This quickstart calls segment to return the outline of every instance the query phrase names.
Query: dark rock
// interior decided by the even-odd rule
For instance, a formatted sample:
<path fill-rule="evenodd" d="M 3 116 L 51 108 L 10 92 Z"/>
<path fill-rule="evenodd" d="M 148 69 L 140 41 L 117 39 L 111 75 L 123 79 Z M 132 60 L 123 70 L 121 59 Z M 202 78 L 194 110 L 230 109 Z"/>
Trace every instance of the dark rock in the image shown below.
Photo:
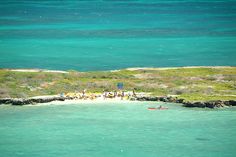
<path fill-rule="evenodd" d="M 224 101 L 224 105 L 229 106 L 236 106 L 236 100 L 231 100 L 227 101 Z"/>
<path fill-rule="evenodd" d="M 184 105 L 182 106 L 189 107 L 193 107 L 206 108 L 204 107 L 211 108 L 217 108 L 224 107 L 225 105 L 223 101 L 219 100 L 215 101 L 211 101 L 201 102 L 183 102 Z"/>
<path fill-rule="evenodd" d="M 215 102 L 213 101 L 211 102 L 205 102 L 206 107 L 211 108 L 215 108 Z"/>
<path fill-rule="evenodd" d="M 176 99 L 176 103 L 183 103 L 184 101 L 184 99 Z"/>
<path fill-rule="evenodd" d="M 14 105 L 24 105 L 24 100 L 20 98 L 19 99 L 17 98 L 13 99 L 12 98 L 11 104 Z"/>
<path fill-rule="evenodd" d="M 230 101 L 224 101 L 224 105 L 227 106 L 231 106 L 229 102 Z"/>
<path fill-rule="evenodd" d="M 165 102 L 178 103 L 182 103 L 184 107 L 191 107 L 206 108 L 204 107 L 211 108 L 218 108 L 226 106 L 224 105 L 231 106 L 236 106 L 236 102 L 235 100 L 225 101 L 218 100 L 210 101 L 200 102 L 202 101 L 194 102 L 188 102 L 190 101 L 185 102 L 184 99 L 179 99 L 176 97 L 167 96 L 157 97 L 148 96 L 145 96 L 141 97 L 137 97 L 134 99 L 131 100 L 144 101 L 160 101 Z"/>
<path fill-rule="evenodd" d="M 186 107 L 197 107 L 202 108 L 206 107 L 206 104 L 203 102 L 192 102 L 186 101 L 188 102 L 183 102 L 183 106 Z"/>
<path fill-rule="evenodd" d="M 147 97 L 145 98 L 149 101 L 158 101 L 158 98 L 156 97 Z"/>
<path fill-rule="evenodd" d="M 229 100 L 229 104 L 232 106 L 236 106 L 236 100 Z"/>
<path fill-rule="evenodd" d="M 1 99 L 0 100 L 0 105 L 3 104 L 11 104 L 11 99 L 9 98 L 3 98 Z"/>
<path fill-rule="evenodd" d="M 224 107 L 225 106 L 223 101 L 219 100 L 215 100 L 217 101 L 207 101 L 205 102 L 206 106 L 206 107 L 211 108 L 217 108 Z"/>
<path fill-rule="evenodd" d="M 147 101 L 146 97 L 137 97 L 136 100 L 141 101 Z"/>
<path fill-rule="evenodd" d="M 203 102 L 195 102 L 193 103 L 195 107 L 204 108 L 206 107 L 206 104 Z"/>
<path fill-rule="evenodd" d="M 58 97 L 47 97 L 43 98 L 31 98 L 27 99 L 17 98 L 6 98 L 0 99 L 0 104 L 5 104 L 20 105 L 34 104 L 39 103 L 45 103 L 55 101 L 63 101 L 67 99 L 71 99 L 70 98 Z"/>
<path fill-rule="evenodd" d="M 168 102 L 168 101 L 167 97 L 160 97 L 159 100 L 164 102 Z"/>
<path fill-rule="evenodd" d="M 132 100 L 143 101 L 157 101 L 158 99 L 158 97 L 146 96 L 139 96 L 141 97 L 132 98 Z"/>
<path fill-rule="evenodd" d="M 225 105 L 224 106 L 224 101 L 218 100 L 216 101 L 215 102 L 215 107 L 224 107 Z"/>
<path fill-rule="evenodd" d="M 183 102 L 183 106 L 186 107 L 196 107 L 193 105 L 194 104 L 188 101 L 184 101 L 186 102 Z"/>

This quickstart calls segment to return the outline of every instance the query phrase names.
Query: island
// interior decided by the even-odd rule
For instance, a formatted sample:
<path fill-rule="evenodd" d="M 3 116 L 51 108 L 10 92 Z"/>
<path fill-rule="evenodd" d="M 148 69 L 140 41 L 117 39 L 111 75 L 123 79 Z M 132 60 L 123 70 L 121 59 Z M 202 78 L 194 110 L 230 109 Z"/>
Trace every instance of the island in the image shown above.
<path fill-rule="evenodd" d="M 216 108 L 228 106 L 236 106 L 236 67 L 224 66 L 198 66 L 194 67 L 181 67 L 159 68 L 132 68 L 117 70 L 82 72 L 73 70 L 65 71 L 52 70 L 32 69 L 0 69 L 0 104 L 25 105 L 30 104 L 45 103 L 53 101 L 78 100 L 101 100 L 110 99 L 136 101 L 157 101 L 179 103 L 186 107 Z M 119 90 L 119 84 L 123 85 Z"/>

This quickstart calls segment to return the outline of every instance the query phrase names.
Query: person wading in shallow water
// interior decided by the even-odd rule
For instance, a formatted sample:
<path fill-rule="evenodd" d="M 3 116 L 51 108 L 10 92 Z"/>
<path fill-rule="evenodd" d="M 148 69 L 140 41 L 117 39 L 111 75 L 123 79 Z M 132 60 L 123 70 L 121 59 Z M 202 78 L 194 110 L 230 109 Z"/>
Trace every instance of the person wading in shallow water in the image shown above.
<path fill-rule="evenodd" d="M 160 105 L 157 109 L 161 110 L 165 110 L 169 108 L 167 107 L 162 107 L 162 105 Z"/>

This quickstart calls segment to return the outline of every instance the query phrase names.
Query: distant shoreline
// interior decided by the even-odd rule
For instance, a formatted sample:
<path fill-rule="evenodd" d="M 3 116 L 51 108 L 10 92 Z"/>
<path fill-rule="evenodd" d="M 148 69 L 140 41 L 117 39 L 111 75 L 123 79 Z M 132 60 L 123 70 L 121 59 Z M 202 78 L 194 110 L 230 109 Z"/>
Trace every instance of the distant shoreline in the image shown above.
<path fill-rule="evenodd" d="M 182 67 L 133 67 L 121 69 L 107 70 L 98 70 L 98 72 L 100 71 L 117 72 L 115 71 L 126 70 L 132 71 L 139 70 L 161 70 L 178 69 L 182 69 L 199 68 L 232 68 L 236 67 L 236 66 L 184 66 Z M 41 69 L 34 68 L 30 69 L 24 68 L 23 69 L 19 68 L 14 69 L 8 68 L 1 68 L 1 70 L 6 70 L 16 72 L 40 72 L 57 73 L 69 73 L 69 69 L 68 71 L 62 70 L 57 70 Z M 78 70 L 73 70 L 76 71 L 81 72 Z M 90 71 L 84 71 L 87 72 L 92 72 Z"/>
<path fill-rule="evenodd" d="M 17 72 L 41 72 L 56 73 L 69 73 L 66 71 L 58 70 L 54 70 L 40 69 L 2 69 L 5 70 Z"/>
<path fill-rule="evenodd" d="M 143 67 L 142 69 L 142 67 L 126 68 L 126 70 L 134 71 L 137 70 L 161 70 L 176 69 L 182 69 L 180 68 L 184 69 L 197 68 L 231 68 L 236 66 L 184 66 L 182 67 L 159 67 L 161 68 L 155 67 Z"/>
<path fill-rule="evenodd" d="M 199 101 L 193 102 L 185 101 L 184 99 L 180 99 L 176 97 L 168 96 L 152 96 L 148 95 L 140 96 L 132 96 L 132 98 L 126 99 L 122 99 L 117 97 L 115 98 L 103 98 L 102 95 L 94 99 L 79 99 L 75 97 L 64 97 L 52 95 L 51 96 L 47 95 L 48 96 L 42 96 L 27 98 L 0 98 L 0 105 L 7 104 L 15 105 L 19 106 L 28 105 L 41 105 L 45 104 L 47 105 L 51 104 L 58 105 L 62 104 L 64 105 L 71 104 L 92 103 L 96 104 L 98 103 L 111 102 L 115 103 L 120 102 L 124 102 L 145 101 L 159 102 L 168 103 L 175 103 L 182 104 L 183 107 L 189 107 L 208 108 L 216 108 L 227 107 L 236 106 L 236 100 L 222 101 L 223 100 L 209 101 Z"/>
<path fill-rule="evenodd" d="M 54 101 L 63 101 L 69 99 L 81 98 L 81 94 L 88 94 L 85 99 L 94 99 L 98 93 L 108 93 L 109 97 L 113 97 L 113 95 L 123 95 L 123 92 L 132 91 L 131 93 L 147 93 L 141 96 L 135 97 L 137 96 L 129 97 L 133 94 L 126 95 L 133 100 L 144 101 L 162 101 L 167 102 L 182 103 L 187 106 L 192 107 L 202 107 L 206 106 L 212 108 L 226 106 L 236 106 L 236 95 L 235 91 L 236 71 L 236 66 L 186 66 L 184 67 L 136 67 L 117 70 L 97 71 L 90 71 L 86 72 L 73 70 L 64 71 L 60 70 L 34 69 L 0 69 L 0 76 L 1 80 L 0 89 L 0 98 L 2 103 L 11 103 L 16 105 L 47 102 Z M 45 97 L 45 95 L 59 95 L 55 97 L 51 98 Z M 122 84 L 122 88 L 119 88 L 118 84 Z M 64 95 L 69 97 L 63 98 Z M 148 92 L 151 95 L 146 95 Z"/>

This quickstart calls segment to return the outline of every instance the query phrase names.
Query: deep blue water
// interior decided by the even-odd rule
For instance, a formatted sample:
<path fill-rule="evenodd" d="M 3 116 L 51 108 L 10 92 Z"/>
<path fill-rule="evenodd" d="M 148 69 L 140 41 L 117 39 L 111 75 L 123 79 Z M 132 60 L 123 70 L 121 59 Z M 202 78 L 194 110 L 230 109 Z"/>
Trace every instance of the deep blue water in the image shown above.
<path fill-rule="evenodd" d="M 63 70 L 74 69 L 83 71 L 92 70 L 100 70 L 117 69 L 129 67 L 159 67 L 180 66 L 203 65 L 236 65 L 236 0 L 213 0 L 209 1 L 197 0 L 117 0 L 108 0 L 54 1 L 48 0 L 40 1 L 32 0 L 18 1 L 2 0 L 0 3 L 0 68 L 30 68 L 59 69 Z"/>

